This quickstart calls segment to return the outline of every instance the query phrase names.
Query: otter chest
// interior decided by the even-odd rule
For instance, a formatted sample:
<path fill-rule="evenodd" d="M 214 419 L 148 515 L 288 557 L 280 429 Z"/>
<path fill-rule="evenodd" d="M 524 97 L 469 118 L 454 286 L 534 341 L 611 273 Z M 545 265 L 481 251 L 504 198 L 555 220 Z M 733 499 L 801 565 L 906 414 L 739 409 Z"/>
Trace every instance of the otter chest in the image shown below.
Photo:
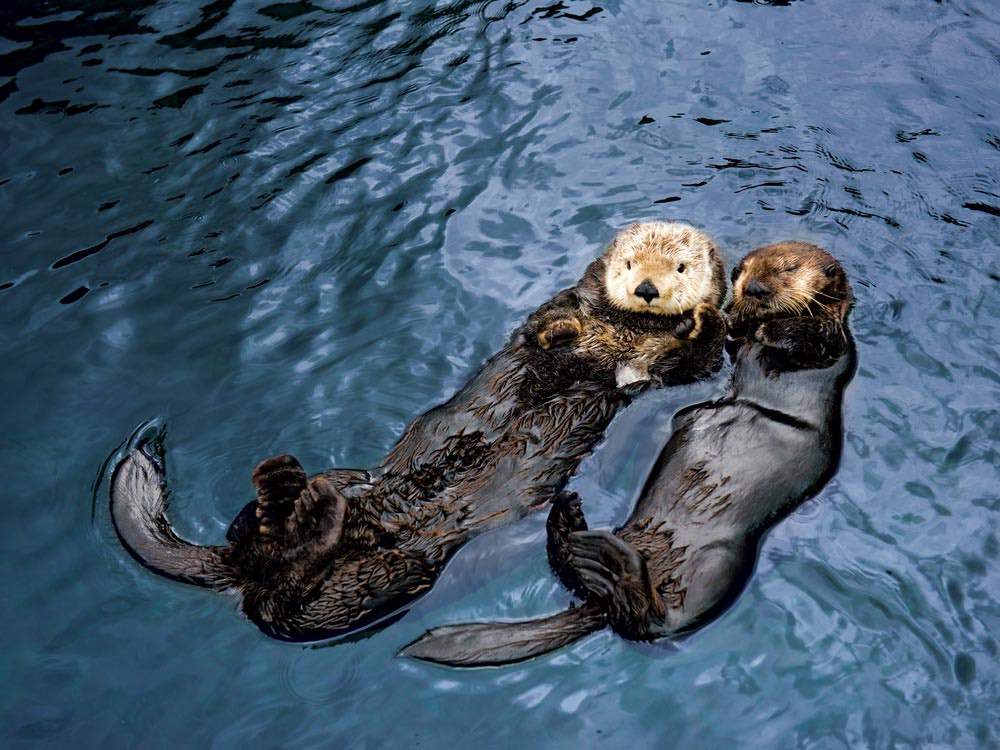
<path fill-rule="evenodd" d="M 649 368 L 676 346 L 676 338 L 668 332 L 650 332 L 618 327 L 597 319 L 590 318 L 575 346 L 576 354 L 586 361 L 591 361 L 599 368 L 614 374 L 617 386 L 621 387 L 650 379 Z"/>

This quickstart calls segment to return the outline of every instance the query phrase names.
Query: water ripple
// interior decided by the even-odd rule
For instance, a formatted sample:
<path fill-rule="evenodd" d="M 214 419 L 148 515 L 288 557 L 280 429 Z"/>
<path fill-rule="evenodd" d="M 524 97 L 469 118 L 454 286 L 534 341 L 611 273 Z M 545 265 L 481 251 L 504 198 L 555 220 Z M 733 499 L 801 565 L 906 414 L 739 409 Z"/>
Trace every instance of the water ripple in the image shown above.
<path fill-rule="evenodd" d="M 21 743 L 201 746 L 523 745 L 847 747 L 996 745 L 998 581 L 997 497 L 1000 373 L 997 223 L 1000 214 L 997 7 L 984 0 L 899 4 L 794 1 L 446 0 L 299 2 L 54 0 L 9 3 L 0 16 L 0 199 L 5 241 L 0 273 L 0 339 L 6 348 L 3 464 L 10 518 L 3 536 L 5 559 L 18 561 L 7 599 L 5 737 Z M 140 422 L 159 415 L 167 426 L 174 517 L 184 535 L 220 542 L 228 521 L 250 496 L 249 467 L 269 453 L 293 451 L 310 467 L 374 464 L 415 414 L 449 396 L 531 308 L 573 280 L 617 226 L 650 217 L 689 220 L 711 231 L 731 263 L 753 246 L 789 236 L 819 242 L 842 258 L 855 283 L 860 368 L 847 396 L 844 463 L 828 489 L 771 533 L 748 591 L 720 621 L 676 645 L 635 646 L 603 632 L 543 660 L 507 669 L 456 673 L 393 658 L 398 647 L 431 625 L 474 618 L 521 618 L 554 611 L 571 601 L 546 568 L 541 517 L 478 539 L 452 561 L 435 590 L 396 623 L 359 641 L 310 650 L 269 642 L 235 613 L 236 602 L 152 578 L 122 552 L 100 511 L 92 526 L 90 482 L 110 450 Z M 595 527 L 622 521 L 678 407 L 716 394 L 716 382 L 649 396 L 623 413 L 575 482 Z"/>

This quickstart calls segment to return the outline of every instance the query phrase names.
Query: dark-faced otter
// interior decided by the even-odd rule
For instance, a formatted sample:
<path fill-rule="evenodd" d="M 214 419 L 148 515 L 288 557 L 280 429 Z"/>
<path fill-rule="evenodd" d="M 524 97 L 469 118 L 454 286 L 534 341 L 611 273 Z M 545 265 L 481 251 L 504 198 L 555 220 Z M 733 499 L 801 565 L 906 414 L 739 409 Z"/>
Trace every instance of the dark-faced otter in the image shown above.
<path fill-rule="evenodd" d="M 687 407 L 675 416 L 672 436 L 653 467 L 630 518 L 616 532 L 588 531 L 577 496 L 563 492 L 554 503 L 548 520 L 549 558 L 556 575 L 585 603 L 552 617 L 526 622 L 455 625 L 434 629 L 403 650 L 405 655 L 453 666 L 497 665 L 523 660 L 559 647 L 608 625 L 627 639 L 646 640 L 686 634 L 720 614 L 740 593 L 753 569 L 760 542 L 767 530 L 825 484 L 839 461 L 842 440 L 841 405 L 843 392 L 854 371 L 854 348 L 845 322 L 853 297 L 845 272 L 832 256 L 812 244 L 782 243 L 754 250 L 733 273 L 734 297 L 730 310 L 734 368 L 728 394 L 720 400 Z"/>
<path fill-rule="evenodd" d="M 286 640 L 312 640 L 347 633 L 387 616 L 428 590 L 451 555 L 470 537 L 519 518 L 549 503 L 560 491 L 640 380 L 669 385 L 705 376 L 720 367 L 725 324 L 718 309 L 725 295 L 726 279 L 714 245 L 705 235 L 685 225 L 653 223 L 632 226 L 617 236 L 604 255 L 590 265 L 580 282 L 542 306 L 453 398 L 415 419 L 383 462 L 373 470 L 330 470 L 309 479 L 297 460 L 287 455 L 263 461 L 252 474 L 257 496 L 232 523 L 225 546 L 203 547 L 181 540 L 169 526 L 162 463 L 147 450 L 134 449 L 116 469 L 111 482 L 111 512 L 119 538 L 134 557 L 155 572 L 188 583 L 242 593 L 242 610 L 269 635 Z"/>

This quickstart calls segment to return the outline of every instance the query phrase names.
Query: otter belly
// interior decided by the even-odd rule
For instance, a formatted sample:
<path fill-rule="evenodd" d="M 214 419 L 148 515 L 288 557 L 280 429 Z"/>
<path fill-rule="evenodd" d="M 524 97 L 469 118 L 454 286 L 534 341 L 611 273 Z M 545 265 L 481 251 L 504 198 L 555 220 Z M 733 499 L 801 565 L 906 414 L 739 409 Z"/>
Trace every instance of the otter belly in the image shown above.
<path fill-rule="evenodd" d="M 713 527 L 723 535 L 738 534 L 757 527 L 775 514 L 787 510 L 804 497 L 828 469 L 830 460 L 823 448 L 824 436 L 820 430 L 792 422 L 781 421 L 749 404 L 731 402 L 693 410 L 682 417 L 673 436 L 664 449 L 633 516 L 636 521 L 650 521 L 701 536 Z"/>

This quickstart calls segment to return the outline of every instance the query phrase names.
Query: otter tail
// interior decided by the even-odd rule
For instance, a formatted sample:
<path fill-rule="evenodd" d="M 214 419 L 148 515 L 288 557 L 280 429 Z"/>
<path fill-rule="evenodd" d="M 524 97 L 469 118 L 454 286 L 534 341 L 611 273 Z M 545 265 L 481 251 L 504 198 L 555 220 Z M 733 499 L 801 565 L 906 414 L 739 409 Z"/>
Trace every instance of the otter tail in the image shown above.
<path fill-rule="evenodd" d="M 528 621 L 460 624 L 434 628 L 400 651 L 400 655 L 454 667 L 498 666 L 519 662 L 556 650 L 604 627 L 608 623 L 604 611 L 591 603 L 547 617 Z"/>
<path fill-rule="evenodd" d="M 221 557 L 222 548 L 198 546 L 181 539 L 172 529 L 166 515 L 168 500 L 164 471 L 156 460 L 146 452 L 148 447 L 132 447 L 126 458 L 115 467 L 110 484 L 110 504 L 112 520 L 118 536 L 126 550 L 141 564 L 160 575 L 182 582 L 206 587 L 221 588 L 230 583 L 230 570 Z"/>

